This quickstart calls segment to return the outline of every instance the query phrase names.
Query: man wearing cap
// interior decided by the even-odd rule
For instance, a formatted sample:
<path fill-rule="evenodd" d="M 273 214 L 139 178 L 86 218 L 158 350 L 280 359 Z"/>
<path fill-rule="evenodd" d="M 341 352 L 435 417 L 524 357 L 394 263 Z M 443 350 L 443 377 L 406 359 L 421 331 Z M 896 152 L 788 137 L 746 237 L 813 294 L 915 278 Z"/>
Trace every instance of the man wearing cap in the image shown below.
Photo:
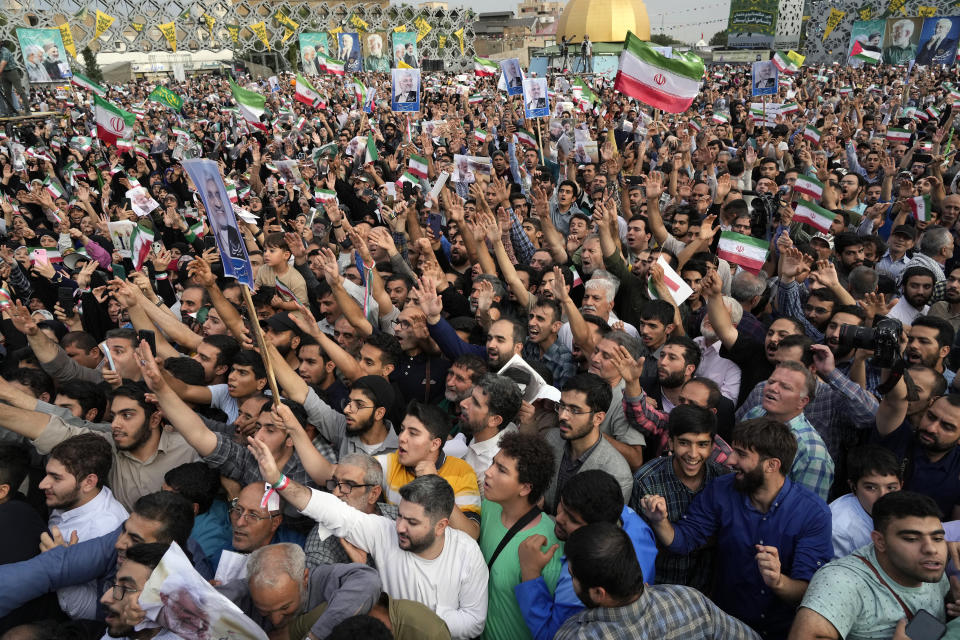
<path fill-rule="evenodd" d="M 296 323 L 289 317 L 289 313 L 285 311 L 273 315 L 266 320 L 261 322 L 261 325 L 266 327 L 265 338 L 274 345 L 279 353 L 292 368 L 296 369 L 299 365 L 297 354 L 302 334 Z"/>
<path fill-rule="evenodd" d="M 917 235 L 915 227 L 908 225 L 899 225 L 893 229 L 889 238 L 887 251 L 876 264 L 875 268 L 878 273 L 885 273 L 898 282 L 910 259 L 908 252 L 914 248 Z"/>

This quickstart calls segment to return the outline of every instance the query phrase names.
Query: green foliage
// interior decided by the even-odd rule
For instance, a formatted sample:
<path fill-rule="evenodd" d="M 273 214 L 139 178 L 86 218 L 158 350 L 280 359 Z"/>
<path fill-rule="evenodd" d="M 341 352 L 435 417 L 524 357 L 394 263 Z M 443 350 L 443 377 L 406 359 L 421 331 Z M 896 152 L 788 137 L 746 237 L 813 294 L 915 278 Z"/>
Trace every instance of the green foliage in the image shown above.
<path fill-rule="evenodd" d="M 88 47 L 84 47 L 81 52 L 84 68 L 84 75 L 95 83 L 103 83 L 103 75 L 98 63 L 97 63 L 95 53 Z"/>
<path fill-rule="evenodd" d="M 725 29 L 714 34 L 713 35 L 708 42 L 708 45 L 713 46 L 726 46 L 728 39 L 728 31 Z"/>
<path fill-rule="evenodd" d="M 658 46 L 667 46 L 682 45 L 686 43 L 673 38 L 665 34 L 655 34 L 650 36 L 650 42 Z"/>

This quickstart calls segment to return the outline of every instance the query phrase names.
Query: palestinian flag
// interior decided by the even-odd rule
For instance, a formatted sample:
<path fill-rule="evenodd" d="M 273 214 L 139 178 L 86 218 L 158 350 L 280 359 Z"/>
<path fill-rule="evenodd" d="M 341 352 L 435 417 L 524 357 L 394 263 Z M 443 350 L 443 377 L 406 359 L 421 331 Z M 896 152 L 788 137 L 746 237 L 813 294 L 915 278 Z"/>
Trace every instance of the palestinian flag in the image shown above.
<path fill-rule="evenodd" d="M 374 140 L 373 135 L 368 135 L 366 142 L 366 152 L 365 157 L 364 164 L 370 163 L 376 161 L 379 157 L 375 141 Z"/>
<path fill-rule="evenodd" d="M 824 233 L 829 233 L 832 223 L 836 216 L 834 213 L 807 200 L 800 199 L 792 221 L 806 223 Z"/>
<path fill-rule="evenodd" d="M 789 74 L 793 74 L 797 72 L 798 68 L 792 60 L 788 58 L 786 54 L 780 51 L 776 51 L 772 59 L 774 66 L 782 73 Z"/>
<path fill-rule="evenodd" d="M 474 71 L 476 76 L 495 76 L 499 67 L 497 63 L 491 60 L 474 56 Z"/>
<path fill-rule="evenodd" d="M 240 87 L 228 78 L 230 86 L 233 96 L 236 101 L 244 120 L 253 126 L 263 131 L 267 131 L 266 125 L 259 120 L 265 111 L 265 98 L 259 94 Z"/>
<path fill-rule="evenodd" d="M 886 134 L 886 141 L 894 143 L 908 143 L 912 135 L 911 131 L 907 129 L 888 127 Z"/>
<path fill-rule="evenodd" d="M 105 144 L 113 144 L 119 147 L 118 140 L 128 138 L 133 135 L 133 128 L 136 122 L 136 118 L 133 114 L 123 110 L 95 94 L 94 98 L 95 118 L 97 125 L 97 137 Z"/>
<path fill-rule="evenodd" d="M 517 138 L 521 145 L 530 147 L 535 148 L 538 146 L 534 135 L 530 132 L 524 129 L 518 128 L 516 132 Z"/>
<path fill-rule="evenodd" d="M 881 52 L 869 49 L 865 49 L 859 41 L 855 41 L 851 51 L 850 57 L 862 61 L 867 64 L 879 64 L 881 57 Z"/>
<path fill-rule="evenodd" d="M 729 231 L 722 231 L 720 237 L 717 250 L 718 257 L 730 263 L 736 264 L 755 274 L 761 270 L 767 258 L 768 252 L 768 241 Z"/>
<path fill-rule="evenodd" d="M 719 124 L 729 124 L 729 116 L 723 113 L 718 113 L 716 112 L 712 114 L 711 119 L 714 123 Z"/>
<path fill-rule="evenodd" d="M 99 85 L 82 75 L 74 72 L 71 79 L 71 83 L 96 94 L 102 97 L 106 97 L 107 89 Z"/>
<path fill-rule="evenodd" d="M 672 58 L 666 57 L 628 31 L 620 59 L 614 89 L 653 107 L 671 113 L 682 113 L 688 109 L 699 92 L 701 80 L 704 74 L 704 64 L 700 58 L 690 52 L 682 53 L 675 51 Z"/>
<path fill-rule="evenodd" d="M 426 179 L 428 171 L 428 161 L 424 158 L 411 153 L 408 163 L 408 172 L 421 179 Z"/>
<path fill-rule="evenodd" d="M 913 217 L 918 221 L 928 222 L 931 217 L 931 203 L 929 195 L 910 198 L 908 201 Z"/>
<path fill-rule="evenodd" d="M 803 132 L 803 138 L 814 144 L 819 144 L 820 140 L 822 134 L 821 131 L 812 125 L 807 125 Z"/>
<path fill-rule="evenodd" d="M 316 108 L 322 101 L 320 94 L 299 72 L 296 76 L 296 82 L 294 99 L 302 103 Z"/>
<path fill-rule="evenodd" d="M 468 104 L 479 104 L 483 102 L 483 98 L 481 94 L 474 94 L 468 97 Z"/>
<path fill-rule="evenodd" d="M 151 229 L 139 223 L 134 230 L 131 239 L 131 244 L 132 258 L 135 270 L 140 271 L 146 261 L 151 250 L 154 239 L 154 233 Z"/>
<path fill-rule="evenodd" d="M 822 199 L 823 185 L 817 178 L 801 173 L 798 177 L 792 189 L 793 192 L 811 199 L 818 200 Z"/>
<path fill-rule="evenodd" d="M 280 296 L 288 298 L 293 301 L 297 302 L 299 304 L 301 302 L 295 294 L 292 289 L 285 284 L 277 277 L 275 280 L 275 287 L 276 291 Z"/>

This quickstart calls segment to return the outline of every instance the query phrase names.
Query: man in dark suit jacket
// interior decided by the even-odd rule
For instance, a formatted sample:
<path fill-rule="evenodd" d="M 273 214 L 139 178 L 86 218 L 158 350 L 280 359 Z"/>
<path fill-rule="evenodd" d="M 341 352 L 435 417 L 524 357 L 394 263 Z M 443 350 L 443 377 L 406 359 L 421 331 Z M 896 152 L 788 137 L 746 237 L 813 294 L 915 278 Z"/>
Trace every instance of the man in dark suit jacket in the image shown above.
<path fill-rule="evenodd" d="M 921 46 L 917 52 L 915 62 L 920 65 L 952 64 L 957 48 L 957 38 L 948 38 L 954 23 L 948 18 L 942 18 L 937 21 L 934 32 L 928 41 Z"/>

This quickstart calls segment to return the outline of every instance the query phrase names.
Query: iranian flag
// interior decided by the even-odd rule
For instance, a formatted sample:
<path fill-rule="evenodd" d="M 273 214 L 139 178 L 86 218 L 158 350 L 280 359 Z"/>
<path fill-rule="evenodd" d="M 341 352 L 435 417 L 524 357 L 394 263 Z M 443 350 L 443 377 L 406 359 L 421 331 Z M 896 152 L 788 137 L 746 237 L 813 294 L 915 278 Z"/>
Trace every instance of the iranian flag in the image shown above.
<path fill-rule="evenodd" d="M 131 235 L 131 247 L 133 264 L 136 271 L 140 271 L 146 261 L 151 250 L 154 239 L 154 234 L 151 229 L 139 223 Z"/>
<path fill-rule="evenodd" d="M 408 172 L 421 179 L 426 179 L 428 170 L 428 161 L 424 158 L 411 153 L 408 163 Z"/>
<path fill-rule="evenodd" d="M 669 113 L 682 113 L 688 109 L 699 92 L 701 80 L 704 74 L 704 65 L 702 60 L 694 54 L 674 51 L 673 57 L 667 58 L 628 31 L 620 59 L 614 89 L 621 93 Z"/>
<path fill-rule="evenodd" d="M 688 123 L 691 129 L 698 133 L 702 131 L 703 127 L 703 124 L 701 119 L 697 117 L 691 119 Z"/>
<path fill-rule="evenodd" d="M 373 135 L 367 135 L 366 145 L 365 164 L 370 163 L 376 161 L 379 157 L 377 150 L 376 144 L 374 140 Z"/>
<path fill-rule="evenodd" d="M 925 111 L 930 118 L 935 120 L 939 120 L 941 113 L 936 107 L 930 105 Z"/>
<path fill-rule="evenodd" d="M 483 102 L 483 97 L 480 93 L 469 96 L 468 100 L 468 104 L 479 104 Z"/>
<path fill-rule="evenodd" d="M 298 101 L 313 107 L 317 107 L 322 101 L 320 94 L 299 72 L 296 76 L 296 85 L 294 98 Z"/>
<path fill-rule="evenodd" d="M 238 203 L 239 199 L 236 185 L 232 183 L 226 183 L 225 185 L 227 190 L 228 198 L 232 203 Z"/>
<path fill-rule="evenodd" d="M 480 129 L 474 129 L 474 136 L 480 143 L 484 143 L 486 140 L 487 132 Z"/>
<path fill-rule="evenodd" d="M 886 135 L 886 139 L 888 142 L 899 143 L 908 143 L 912 134 L 910 130 L 906 129 L 888 127 Z"/>
<path fill-rule="evenodd" d="M 800 199 L 792 221 L 806 223 L 824 233 L 829 233 L 831 225 L 836 216 L 834 213 L 807 200 Z"/>
<path fill-rule="evenodd" d="M 908 201 L 913 217 L 917 220 L 926 222 L 930 220 L 931 214 L 931 203 L 929 195 L 910 198 Z"/>
<path fill-rule="evenodd" d="M 337 195 L 335 191 L 331 190 L 317 189 L 319 190 L 315 190 L 314 195 L 315 200 L 319 202 L 337 201 Z"/>
<path fill-rule="evenodd" d="M 55 200 L 64 197 L 64 193 L 57 182 L 53 181 L 48 177 L 44 181 L 43 185 L 45 189 L 51 196 Z"/>
<path fill-rule="evenodd" d="M 9 309 L 13 307 L 13 300 L 6 288 L 0 287 L 0 311 Z"/>
<path fill-rule="evenodd" d="M 404 172 L 400 178 L 396 182 L 399 186 L 406 182 L 410 183 L 411 185 L 415 185 L 419 184 L 417 177 L 412 175 L 408 172 Z"/>
<path fill-rule="evenodd" d="M 721 124 L 729 124 L 729 116 L 725 114 L 716 112 L 712 114 L 711 119 L 714 123 Z"/>
<path fill-rule="evenodd" d="M 574 79 L 572 86 L 572 91 L 574 96 L 579 96 L 583 100 L 589 102 L 592 107 L 598 101 L 598 97 L 580 77 Z"/>
<path fill-rule="evenodd" d="M 793 192 L 812 199 L 818 200 L 822 199 L 823 183 L 811 176 L 804 174 L 800 174 L 792 188 Z"/>
<path fill-rule="evenodd" d="M 341 76 L 345 75 L 344 62 L 321 54 L 321 70 L 331 74 Z"/>
<path fill-rule="evenodd" d="M 821 131 L 812 125 L 807 125 L 804 130 L 803 134 L 803 138 L 814 144 L 819 144 L 821 136 Z"/>
<path fill-rule="evenodd" d="M 785 115 L 800 111 L 800 105 L 794 102 L 790 102 L 782 105 L 780 109 L 780 114 Z"/>
<path fill-rule="evenodd" d="M 107 89 L 99 85 L 82 75 L 74 72 L 71 79 L 71 83 L 96 94 L 102 97 L 106 97 Z"/>
<path fill-rule="evenodd" d="M 720 236 L 717 252 L 718 257 L 730 263 L 736 264 L 748 271 L 756 274 L 761 270 L 767 258 L 768 252 L 768 243 L 760 239 L 729 231 L 723 231 Z"/>
<path fill-rule="evenodd" d="M 290 299 L 298 303 L 302 303 L 301 302 L 290 287 L 283 283 L 279 278 L 275 278 L 275 288 L 277 293 L 282 296 Z"/>
<path fill-rule="evenodd" d="M 793 61 L 788 58 L 786 54 L 780 51 L 776 51 L 772 59 L 773 63 L 781 73 L 792 74 L 797 72 L 798 68 Z"/>
<path fill-rule="evenodd" d="M 95 94 L 94 98 L 95 104 L 95 117 L 97 125 L 97 136 L 104 144 L 117 146 L 118 140 L 130 138 L 136 121 L 135 115 L 123 110 Z"/>
<path fill-rule="evenodd" d="M 534 135 L 530 132 L 524 129 L 518 128 L 516 132 L 517 138 L 520 143 L 525 146 L 536 148 L 538 146 Z"/>
<path fill-rule="evenodd" d="M 54 249 L 45 249 L 47 261 L 51 263 L 62 263 L 62 257 L 59 251 Z M 43 249 L 42 247 L 28 247 L 30 263 L 33 264 L 36 262 L 36 251 Z"/>
<path fill-rule="evenodd" d="M 880 62 L 881 52 L 868 49 L 865 49 L 859 41 L 855 41 L 852 48 L 850 56 L 852 58 L 860 60 L 867 64 L 877 64 Z"/>
<path fill-rule="evenodd" d="M 474 68 L 475 76 L 492 76 L 496 75 L 498 68 L 497 63 L 491 60 L 474 56 Z"/>
<path fill-rule="evenodd" d="M 580 275 L 574 266 L 571 263 L 570 270 L 572 274 L 572 279 L 571 288 L 575 288 L 583 285 L 583 281 Z"/>
<path fill-rule="evenodd" d="M 241 88 L 228 78 L 233 96 L 236 101 L 243 119 L 253 126 L 263 131 L 267 130 L 266 125 L 259 120 L 265 110 L 265 98 L 258 93 Z"/>

